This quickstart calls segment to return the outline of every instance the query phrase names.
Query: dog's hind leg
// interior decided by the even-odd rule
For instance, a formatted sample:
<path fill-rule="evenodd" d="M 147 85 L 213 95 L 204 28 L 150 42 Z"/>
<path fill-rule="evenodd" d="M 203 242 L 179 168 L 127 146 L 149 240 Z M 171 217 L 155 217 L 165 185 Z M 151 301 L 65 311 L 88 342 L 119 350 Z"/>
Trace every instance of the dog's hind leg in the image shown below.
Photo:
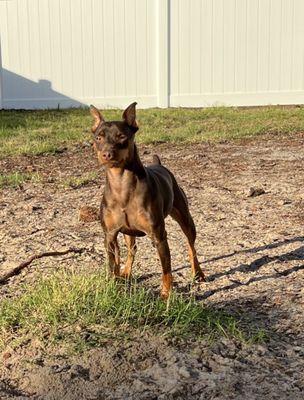
<path fill-rule="evenodd" d="M 181 188 L 177 186 L 174 189 L 174 199 L 173 208 L 170 215 L 180 226 L 183 232 L 187 238 L 188 244 L 189 255 L 193 278 L 198 281 L 205 281 L 205 277 L 200 267 L 197 257 L 195 247 L 196 233 L 196 229 L 191 215 L 189 211 L 187 200 L 184 193 Z"/>
<path fill-rule="evenodd" d="M 133 263 L 134 263 L 135 255 L 137 250 L 136 243 L 136 239 L 135 237 L 124 234 L 124 238 L 127 246 L 128 251 L 127 258 L 124 268 L 121 270 L 120 275 L 121 276 L 127 279 L 129 279 L 131 275 Z"/>

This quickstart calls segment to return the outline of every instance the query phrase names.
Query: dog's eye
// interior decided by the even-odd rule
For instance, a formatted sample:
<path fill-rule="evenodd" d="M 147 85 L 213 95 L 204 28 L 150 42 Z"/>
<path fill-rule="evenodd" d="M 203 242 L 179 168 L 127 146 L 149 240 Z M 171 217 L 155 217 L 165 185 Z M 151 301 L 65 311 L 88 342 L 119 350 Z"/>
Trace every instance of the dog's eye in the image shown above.
<path fill-rule="evenodd" d="M 123 141 L 127 138 L 126 135 L 122 134 L 119 134 L 118 137 L 119 140 L 122 141 Z"/>
<path fill-rule="evenodd" d="M 120 140 L 116 145 L 117 148 L 120 149 L 124 149 L 128 147 L 128 140 Z"/>

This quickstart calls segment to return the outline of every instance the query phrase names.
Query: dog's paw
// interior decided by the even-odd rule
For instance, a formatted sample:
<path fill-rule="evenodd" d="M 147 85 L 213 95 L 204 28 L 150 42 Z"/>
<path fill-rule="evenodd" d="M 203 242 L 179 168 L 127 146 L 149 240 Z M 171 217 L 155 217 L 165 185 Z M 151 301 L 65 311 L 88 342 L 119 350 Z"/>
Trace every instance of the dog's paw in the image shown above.
<path fill-rule="evenodd" d="M 127 279 L 125 280 L 130 280 L 131 278 L 131 273 L 123 268 L 123 269 L 120 270 L 120 275 L 119 273 L 120 278 Z"/>
<path fill-rule="evenodd" d="M 162 289 L 160 293 L 160 298 L 163 300 L 167 300 L 169 297 L 170 292 L 166 290 L 164 290 Z"/>
<path fill-rule="evenodd" d="M 199 283 L 203 283 L 207 281 L 207 280 L 203 272 L 199 272 L 195 274 L 194 279 L 193 277 L 194 282 Z"/>

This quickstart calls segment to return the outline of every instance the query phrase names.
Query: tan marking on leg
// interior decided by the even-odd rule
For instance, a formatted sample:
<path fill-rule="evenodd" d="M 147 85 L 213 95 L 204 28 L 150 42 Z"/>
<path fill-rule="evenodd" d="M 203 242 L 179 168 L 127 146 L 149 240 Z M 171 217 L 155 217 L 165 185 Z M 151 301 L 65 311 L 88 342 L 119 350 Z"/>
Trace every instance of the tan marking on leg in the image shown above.
<path fill-rule="evenodd" d="M 170 293 L 172 289 L 173 278 L 172 277 L 172 273 L 170 272 L 171 273 L 166 273 L 162 275 L 162 283 L 161 294 L 161 298 L 166 299 L 168 298 Z"/>
<path fill-rule="evenodd" d="M 125 241 L 127 245 L 128 249 L 128 253 L 126 262 L 125 266 L 122 271 L 121 269 L 120 276 L 121 276 L 127 279 L 130 279 L 135 256 L 136 252 L 136 238 L 128 235 L 124 235 Z"/>

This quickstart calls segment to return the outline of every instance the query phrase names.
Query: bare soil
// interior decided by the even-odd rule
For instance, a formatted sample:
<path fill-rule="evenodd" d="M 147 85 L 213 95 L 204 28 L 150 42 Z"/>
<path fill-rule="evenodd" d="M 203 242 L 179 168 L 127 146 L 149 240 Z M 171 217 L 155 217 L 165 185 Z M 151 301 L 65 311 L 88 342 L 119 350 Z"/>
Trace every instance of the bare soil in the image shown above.
<path fill-rule="evenodd" d="M 140 146 L 141 157 L 145 163 L 149 163 L 154 153 L 160 154 L 163 164 L 171 169 L 186 192 L 197 228 L 197 252 L 208 280 L 204 285 L 192 287 L 185 240 L 177 224 L 168 218 L 167 225 L 176 289 L 183 292 L 194 291 L 201 302 L 239 316 L 247 330 L 264 329 L 269 333 L 266 343 L 251 345 L 228 339 L 222 339 L 211 345 L 203 341 L 176 343 L 152 335 L 125 342 L 110 341 L 101 348 L 88 351 L 80 356 L 68 357 L 62 354 L 44 354 L 38 342 L 29 353 L 25 347 L 17 350 L 5 349 L 2 355 L 0 399 L 262 399 L 303 399 L 304 395 L 304 176 L 304 135 L 299 134 L 292 137 L 267 137 L 241 142 L 179 146 L 163 144 L 156 146 Z M 35 171 L 43 175 L 44 183 L 26 183 L 19 189 L 7 189 L 0 191 L 0 261 L 2 270 L 9 269 L 35 253 L 77 247 L 87 249 L 83 254 L 41 259 L 0 287 L 1 298 L 17 296 L 22 289 L 22 283 L 32 284 L 42 274 L 50 274 L 63 267 L 88 270 L 101 267 L 105 259 L 101 228 L 98 222 L 84 223 L 78 220 L 78 209 L 84 205 L 98 207 L 104 181 L 103 171 L 97 181 L 76 189 L 62 187 L 59 182 L 71 176 L 79 176 L 99 169 L 90 146 L 83 146 L 54 156 L 9 158 L 0 162 L 1 171 Z M 140 238 L 134 271 L 139 276 L 142 285 L 158 289 L 160 282 L 160 266 L 155 250 L 147 238 Z"/>

